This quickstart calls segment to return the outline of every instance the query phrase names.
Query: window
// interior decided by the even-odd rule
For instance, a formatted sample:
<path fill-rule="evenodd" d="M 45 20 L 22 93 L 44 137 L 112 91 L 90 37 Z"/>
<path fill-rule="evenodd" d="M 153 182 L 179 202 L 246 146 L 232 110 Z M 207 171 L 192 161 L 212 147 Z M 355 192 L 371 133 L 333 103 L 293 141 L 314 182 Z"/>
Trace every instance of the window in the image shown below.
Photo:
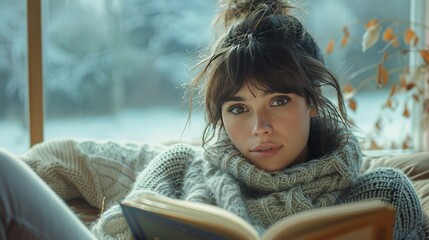
<path fill-rule="evenodd" d="M 43 32 L 44 128 L 44 140 L 68 137 L 161 142 L 182 140 L 187 141 L 199 141 L 204 125 L 202 112 L 193 113 L 190 126 L 185 129 L 188 110 L 181 85 L 191 78 L 190 69 L 194 65 L 200 50 L 205 47 L 211 36 L 209 29 L 217 1 L 183 0 L 134 0 L 124 1 L 42 0 Z M 328 67 L 342 79 L 343 84 L 350 83 L 355 87 L 371 78 L 376 72 L 375 68 L 361 74 L 354 74 L 369 65 L 378 63 L 383 55 L 379 53 L 387 44 L 381 40 L 371 49 L 363 53 L 361 44 L 365 23 L 372 19 L 401 19 L 406 23 L 412 16 L 411 11 L 421 12 L 418 19 L 424 18 L 424 7 L 414 5 L 407 1 L 371 0 L 354 0 L 344 1 L 323 0 L 317 1 L 303 0 L 301 4 L 308 13 L 302 16 L 323 50 L 333 38 L 336 42 L 333 53 L 324 56 Z M 26 0 L 0 0 L 0 57 L 0 145 L 17 152 L 24 152 L 29 147 L 27 104 L 27 67 Z M 383 105 L 389 92 L 389 86 L 380 91 L 371 80 L 353 99 L 358 103 L 356 113 L 349 110 L 349 114 L 362 130 L 361 138 L 365 147 L 370 148 L 373 139 L 381 146 L 391 147 L 392 139 L 403 139 L 412 134 L 415 125 L 408 119 L 396 118 L 394 114 L 388 115 L 382 139 L 373 137 L 374 124 L 380 114 L 378 106 Z M 410 65 L 410 57 L 390 58 L 387 68 L 393 68 Z M 343 26 L 347 26 L 351 37 L 346 47 L 341 47 L 339 42 L 344 33 Z M 400 23 L 392 21 L 392 26 L 396 30 Z M 420 35 L 422 47 L 424 43 L 424 30 Z M 402 108 L 398 107 L 396 115 L 401 115 Z M 415 143 L 410 141 L 409 147 L 416 147 Z M 400 148 L 403 141 L 394 143 Z"/>
<path fill-rule="evenodd" d="M 195 62 L 198 49 L 206 45 L 210 36 L 209 27 L 214 10 L 215 1 L 180 1 L 174 0 L 152 1 L 143 0 L 121 1 L 87 1 L 45 0 L 44 5 L 44 66 L 46 119 L 45 132 L 45 139 L 69 137 L 163 142 L 173 140 L 199 141 L 203 125 L 203 118 L 201 114 L 195 113 L 190 125 L 182 135 L 188 117 L 187 104 L 183 99 L 183 90 L 180 86 L 190 78 L 189 70 Z"/>
<path fill-rule="evenodd" d="M 28 148 L 29 142 L 28 115 L 26 110 L 27 96 L 27 31 L 26 0 L 0 0 L 0 95 L 0 146 L 15 152 L 23 152 Z"/>

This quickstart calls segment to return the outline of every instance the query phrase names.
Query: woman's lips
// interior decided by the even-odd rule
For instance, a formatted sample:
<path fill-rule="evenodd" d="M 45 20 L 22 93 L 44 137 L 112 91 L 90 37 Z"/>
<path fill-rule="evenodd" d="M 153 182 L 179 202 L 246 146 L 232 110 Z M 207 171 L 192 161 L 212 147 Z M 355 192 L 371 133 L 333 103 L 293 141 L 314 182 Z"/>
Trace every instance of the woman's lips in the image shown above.
<path fill-rule="evenodd" d="M 254 146 L 250 149 L 250 154 L 256 157 L 261 158 L 268 158 L 273 156 L 277 154 L 283 146 L 284 145 L 272 143 L 261 143 Z"/>

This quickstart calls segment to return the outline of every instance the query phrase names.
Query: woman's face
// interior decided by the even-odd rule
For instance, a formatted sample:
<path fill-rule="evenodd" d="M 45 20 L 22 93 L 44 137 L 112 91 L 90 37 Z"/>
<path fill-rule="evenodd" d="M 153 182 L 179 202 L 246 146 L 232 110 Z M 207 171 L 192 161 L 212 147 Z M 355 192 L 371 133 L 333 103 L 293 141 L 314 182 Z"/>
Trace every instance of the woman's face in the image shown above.
<path fill-rule="evenodd" d="M 305 98 L 293 93 L 287 94 L 269 91 L 264 91 L 251 86 L 244 85 L 239 91 L 222 105 L 222 120 L 227 133 L 235 146 L 243 155 L 247 160 L 259 168 L 269 172 L 281 170 L 289 166 L 293 163 L 299 163 L 307 160 L 308 156 L 308 149 L 307 144 L 309 136 L 310 124 L 310 118 L 317 115 L 316 110 L 308 106 Z"/>

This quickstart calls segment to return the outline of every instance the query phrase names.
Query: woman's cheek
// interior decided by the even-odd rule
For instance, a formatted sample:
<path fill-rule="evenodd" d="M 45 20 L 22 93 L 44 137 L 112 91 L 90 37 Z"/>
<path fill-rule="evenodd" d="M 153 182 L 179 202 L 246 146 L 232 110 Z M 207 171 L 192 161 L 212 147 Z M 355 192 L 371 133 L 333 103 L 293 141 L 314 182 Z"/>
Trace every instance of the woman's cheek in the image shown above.
<path fill-rule="evenodd" d="M 227 133 L 229 137 L 232 141 L 236 147 L 240 148 L 241 147 L 236 144 L 241 145 L 239 144 L 245 142 L 246 134 L 250 131 L 246 129 L 247 127 L 246 121 L 241 120 L 241 121 L 234 116 L 235 117 L 226 118 L 224 124 Z"/>

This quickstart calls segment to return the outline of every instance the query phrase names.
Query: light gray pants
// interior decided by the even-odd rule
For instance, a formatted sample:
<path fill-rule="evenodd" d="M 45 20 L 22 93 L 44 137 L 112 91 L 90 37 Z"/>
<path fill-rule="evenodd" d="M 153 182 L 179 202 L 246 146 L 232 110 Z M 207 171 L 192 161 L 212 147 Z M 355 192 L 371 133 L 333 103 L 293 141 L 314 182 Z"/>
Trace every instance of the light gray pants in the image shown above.
<path fill-rule="evenodd" d="M 5 150 L 0 148 L 0 239 L 68 239 L 95 239 L 84 224 L 83 224 L 56 193 L 28 166 L 23 162 L 12 155 Z"/>

